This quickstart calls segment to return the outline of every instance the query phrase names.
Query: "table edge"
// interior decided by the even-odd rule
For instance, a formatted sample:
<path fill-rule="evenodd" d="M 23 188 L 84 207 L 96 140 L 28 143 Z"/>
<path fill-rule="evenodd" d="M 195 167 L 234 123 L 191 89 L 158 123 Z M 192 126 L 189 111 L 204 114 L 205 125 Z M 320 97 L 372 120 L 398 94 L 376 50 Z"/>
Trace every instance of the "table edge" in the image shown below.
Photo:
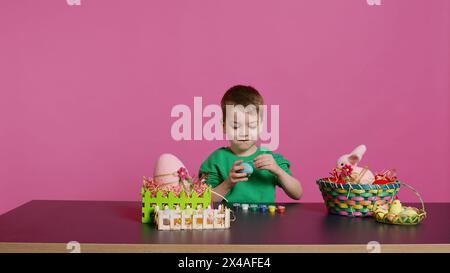
<path fill-rule="evenodd" d="M 140 253 L 144 252 L 149 253 L 343 253 L 368 253 L 369 251 L 366 244 L 340 244 L 318 245 L 250 245 L 231 244 L 227 245 L 213 244 L 206 245 L 196 244 L 109 244 L 87 243 L 80 243 L 80 251 L 84 253 Z M 66 248 L 66 243 L 20 243 L 0 242 L 0 253 L 67 253 L 71 251 Z M 382 244 L 379 252 L 386 253 L 450 253 L 450 244 Z"/>

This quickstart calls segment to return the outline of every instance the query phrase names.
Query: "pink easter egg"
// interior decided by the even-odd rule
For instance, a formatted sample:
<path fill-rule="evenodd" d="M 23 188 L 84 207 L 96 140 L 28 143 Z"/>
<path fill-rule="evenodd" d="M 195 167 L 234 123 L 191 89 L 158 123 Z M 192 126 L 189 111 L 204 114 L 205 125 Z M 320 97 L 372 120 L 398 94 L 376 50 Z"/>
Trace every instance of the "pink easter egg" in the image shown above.
<path fill-rule="evenodd" d="M 153 174 L 155 183 L 163 189 L 168 187 L 173 186 L 179 183 L 179 177 L 177 172 L 181 167 L 185 167 L 183 163 L 173 154 L 165 153 L 160 156 L 157 161 L 155 165 L 154 172 Z"/>

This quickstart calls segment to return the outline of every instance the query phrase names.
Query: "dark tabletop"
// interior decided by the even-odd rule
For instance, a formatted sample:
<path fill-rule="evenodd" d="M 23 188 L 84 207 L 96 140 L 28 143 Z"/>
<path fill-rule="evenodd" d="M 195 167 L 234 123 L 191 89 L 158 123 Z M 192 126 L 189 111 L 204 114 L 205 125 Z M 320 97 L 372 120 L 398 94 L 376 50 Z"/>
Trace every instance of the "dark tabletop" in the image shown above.
<path fill-rule="evenodd" d="M 426 206 L 428 218 L 418 226 L 400 226 L 380 224 L 371 218 L 350 218 L 327 214 L 324 203 L 286 204 L 286 214 L 263 214 L 259 212 L 241 212 L 236 214 L 237 219 L 228 230 L 182 231 L 158 231 L 152 224 L 141 224 L 141 202 L 89 201 L 32 201 L 0 216 L 0 242 L 31 243 L 66 243 L 70 241 L 77 241 L 81 243 L 116 244 L 264 244 L 268 245 L 281 244 L 365 244 L 370 241 L 377 241 L 383 244 L 450 244 L 450 203 L 433 203 Z"/>

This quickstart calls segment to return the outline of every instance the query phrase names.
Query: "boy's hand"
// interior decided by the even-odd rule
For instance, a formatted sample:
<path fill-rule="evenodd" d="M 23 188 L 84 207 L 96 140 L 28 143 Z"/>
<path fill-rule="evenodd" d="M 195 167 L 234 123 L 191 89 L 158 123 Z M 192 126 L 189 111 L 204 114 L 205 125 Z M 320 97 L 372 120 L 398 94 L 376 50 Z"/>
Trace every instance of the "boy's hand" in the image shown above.
<path fill-rule="evenodd" d="M 273 154 L 262 154 L 256 157 L 255 157 L 253 165 L 257 168 L 261 170 L 267 170 L 276 175 L 280 174 L 282 170 L 276 162 L 272 155 Z"/>
<path fill-rule="evenodd" d="M 234 162 L 231 168 L 227 179 L 226 180 L 232 188 L 233 187 L 239 182 L 246 181 L 248 180 L 247 174 L 239 172 L 240 171 L 244 169 L 244 166 L 240 166 L 241 163 L 243 163 L 243 160 L 238 160 Z"/>

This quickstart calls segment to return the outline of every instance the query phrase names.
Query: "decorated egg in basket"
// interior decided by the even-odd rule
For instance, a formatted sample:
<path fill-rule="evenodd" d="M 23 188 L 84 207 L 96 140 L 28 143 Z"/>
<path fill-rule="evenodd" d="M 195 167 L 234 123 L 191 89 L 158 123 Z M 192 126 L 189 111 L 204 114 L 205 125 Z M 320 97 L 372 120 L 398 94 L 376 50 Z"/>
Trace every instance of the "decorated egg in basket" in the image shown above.
<path fill-rule="evenodd" d="M 154 171 L 153 175 L 155 183 L 161 187 L 162 189 L 170 187 L 179 184 L 179 177 L 178 170 L 181 168 L 185 168 L 184 164 L 173 154 L 165 153 L 160 156 L 155 164 Z"/>

